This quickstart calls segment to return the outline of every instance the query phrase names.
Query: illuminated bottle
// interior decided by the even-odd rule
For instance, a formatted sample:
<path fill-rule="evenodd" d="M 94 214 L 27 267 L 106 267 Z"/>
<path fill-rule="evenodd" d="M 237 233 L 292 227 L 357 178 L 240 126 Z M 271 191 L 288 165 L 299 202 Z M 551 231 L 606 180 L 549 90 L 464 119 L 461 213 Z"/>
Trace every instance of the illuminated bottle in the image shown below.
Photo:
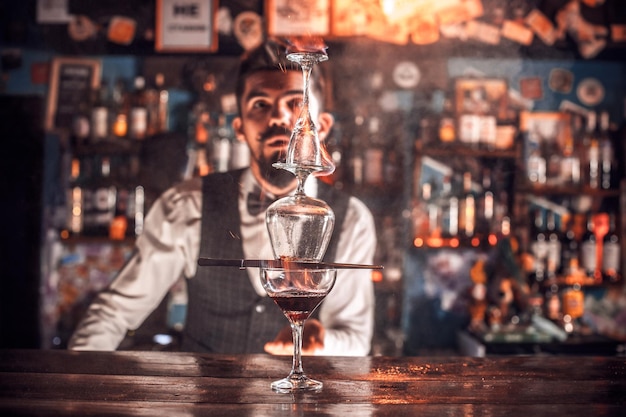
<path fill-rule="evenodd" d="M 587 213 L 587 224 L 585 233 L 581 239 L 580 250 L 581 265 L 588 277 L 595 278 L 598 265 L 597 262 L 597 240 L 594 231 L 594 221 L 592 213 Z"/>
<path fill-rule="evenodd" d="M 621 240 L 616 225 L 616 217 L 615 213 L 609 213 L 609 232 L 603 237 L 602 271 L 603 279 L 609 282 L 615 282 L 620 279 L 621 271 Z"/>

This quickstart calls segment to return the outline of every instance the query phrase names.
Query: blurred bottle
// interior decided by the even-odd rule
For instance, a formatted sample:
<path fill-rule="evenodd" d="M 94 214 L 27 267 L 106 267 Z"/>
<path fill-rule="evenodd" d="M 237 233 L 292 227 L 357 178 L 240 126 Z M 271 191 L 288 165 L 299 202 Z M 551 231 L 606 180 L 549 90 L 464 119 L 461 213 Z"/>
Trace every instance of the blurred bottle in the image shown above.
<path fill-rule="evenodd" d="M 444 101 L 443 109 L 441 117 L 439 120 L 438 136 L 441 143 L 448 144 L 455 142 L 457 139 L 456 118 L 454 112 L 454 107 L 453 102 L 450 98 L 446 98 Z"/>
<path fill-rule="evenodd" d="M 111 160 L 109 156 L 103 156 L 98 158 L 99 166 L 94 179 L 90 183 L 88 189 L 85 188 L 83 228 L 83 234 L 91 236 L 108 236 L 110 225 L 113 219 L 115 212 L 116 198 L 117 190 L 111 178 Z"/>
<path fill-rule="evenodd" d="M 71 160 L 71 167 L 69 179 L 69 185 L 67 193 L 68 216 L 67 223 L 67 229 L 71 235 L 81 235 L 83 228 L 83 193 L 84 175 L 81 175 L 81 161 L 78 157 Z"/>
<path fill-rule="evenodd" d="M 459 205 L 459 220 L 458 224 L 459 230 L 464 239 L 471 239 L 474 235 L 475 231 L 476 213 L 476 206 L 475 197 L 472 188 L 472 178 L 471 173 L 468 171 L 463 174 L 462 185 L 462 194 Z"/>
<path fill-rule="evenodd" d="M 368 125 L 368 132 L 367 136 L 366 147 L 364 150 L 363 180 L 366 185 L 382 186 L 384 182 L 384 155 L 383 140 L 380 131 L 380 126 L 381 122 L 379 118 L 375 116 L 369 118 Z"/>
<path fill-rule="evenodd" d="M 482 189 L 477 204 L 476 228 L 476 232 L 480 237 L 488 236 L 492 229 L 495 222 L 494 220 L 495 210 L 495 197 L 492 185 L 492 171 L 488 168 L 484 168 L 482 172 Z"/>
<path fill-rule="evenodd" d="M 159 98 L 158 113 L 158 130 L 160 133 L 169 131 L 169 93 L 165 86 L 165 79 L 163 73 L 158 73 L 155 80 Z"/>
<path fill-rule="evenodd" d="M 548 280 L 552 281 L 556 279 L 557 274 L 560 269 L 560 265 L 562 252 L 562 244 L 561 246 L 562 239 L 556 226 L 556 216 L 553 210 L 549 210 L 546 215 L 546 228 L 547 246 L 546 271 Z"/>
<path fill-rule="evenodd" d="M 229 169 L 232 146 L 232 132 L 228 125 L 226 117 L 224 114 L 220 114 L 218 118 L 218 123 L 215 136 L 213 135 L 211 144 L 212 148 L 212 164 L 216 172 L 225 172 Z"/>
<path fill-rule="evenodd" d="M 94 96 L 95 92 L 92 92 L 87 100 L 83 100 L 79 103 L 78 110 L 73 118 L 70 140 L 70 144 L 73 146 L 77 146 L 84 145 L 89 140 L 91 133 L 91 114 L 93 102 L 95 98 Z"/>
<path fill-rule="evenodd" d="M 534 129 L 528 132 L 528 144 L 530 148 L 527 163 L 527 176 L 531 183 L 536 184 L 545 184 L 547 179 L 546 177 L 547 173 L 546 159 L 542 154 L 541 146 L 542 142 L 541 137 L 538 130 Z"/>
<path fill-rule="evenodd" d="M 149 136 L 169 131 L 169 92 L 165 89 L 164 84 L 165 79 L 163 73 L 157 73 L 152 84 L 146 87 L 146 104 L 148 112 L 147 119 L 147 130 L 146 134 Z"/>
<path fill-rule="evenodd" d="M 621 239 L 616 224 L 616 214 L 612 211 L 609 215 L 609 228 L 608 233 L 604 236 L 603 241 L 602 266 L 602 271 L 603 279 L 609 282 L 615 282 L 619 281 L 621 274 Z"/>
<path fill-rule="evenodd" d="M 586 229 L 581 239 L 580 246 L 580 253 L 581 265 L 584 271 L 587 276 L 596 279 L 596 272 L 598 267 L 597 256 L 597 240 L 594 231 L 594 222 L 593 213 L 589 212 L 587 215 L 586 224 Z"/>
<path fill-rule="evenodd" d="M 561 250 L 560 274 L 566 277 L 575 275 L 579 270 L 580 265 L 579 254 L 579 247 L 574 228 L 574 220 L 572 215 L 562 216 Z"/>
<path fill-rule="evenodd" d="M 112 136 L 119 139 L 126 138 L 128 134 L 129 118 L 129 109 L 128 96 L 123 79 L 117 79 L 114 84 L 112 94 L 111 113 L 112 111 L 111 122 L 111 128 Z"/>
<path fill-rule="evenodd" d="M 450 176 L 446 175 L 443 179 L 442 188 L 440 193 L 437 198 L 437 204 L 440 209 L 440 219 L 438 223 L 441 232 L 440 236 L 446 238 L 457 238 L 459 233 L 459 227 L 458 223 L 459 215 L 459 205 L 458 196 L 453 193 L 452 180 Z"/>
<path fill-rule="evenodd" d="M 600 152 L 597 132 L 596 113 L 594 112 L 589 112 L 584 140 L 585 152 L 585 168 L 586 185 L 594 190 L 600 186 Z"/>
<path fill-rule="evenodd" d="M 106 83 L 103 79 L 100 85 L 93 93 L 93 103 L 91 109 L 91 135 L 92 141 L 96 142 L 106 140 L 109 138 L 109 125 L 110 121 L 109 116 L 108 88 Z"/>
<path fill-rule="evenodd" d="M 546 273 L 547 259 L 549 251 L 548 242 L 544 222 L 543 213 L 541 209 L 536 209 L 534 213 L 534 222 L 532 227 L 530 243 L 530 249 L 533 260 L 533 269 L 531 273 L 531 284 L 533 284 L 541 286 L 546 278 Z"/>
<path fill-rule="evenodd" d="M 616 168 L 616 164 L 614 148 L 610 130 L 610 121 L 608 112 L 605 111 L 600 114 L 599 137 L 598 143 L 599 141 L 600 166 L 599 170 L 600 174 L 600 187 L 603 189 L 609 189 L 615 186 Z"/>
<path fill-rule="evenodd" d="M 148 99 L 146 91 L 145 80 L 144 76 L 136 76 L 134 80 L 134 87 L 130 97 L 130 114 L 129 137 L 136 140 L 143 140 L 147 136 L 148 122 L 148 109 L 147 105 Z"/>
<path fill-rule="evenodd" d="M 582 129 L 582 121 L 580 115 L 574 114 L 571 120 L 571 132 L 566 136 L 563 148 L 563 156 L 561 160 L 560 176 L 562 184 L 568 186 L 578 186 L 580 183 L 580 159 L 578 155 L 576 143 L 576 138 L 580 136 Z"/>

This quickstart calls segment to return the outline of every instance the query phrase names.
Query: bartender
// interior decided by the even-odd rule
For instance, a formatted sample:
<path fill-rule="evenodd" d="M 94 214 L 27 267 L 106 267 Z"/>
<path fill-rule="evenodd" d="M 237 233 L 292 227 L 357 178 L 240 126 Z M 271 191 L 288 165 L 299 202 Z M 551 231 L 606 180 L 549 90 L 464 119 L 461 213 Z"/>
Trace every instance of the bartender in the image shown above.
<path fill-rule="evenodd" d="M 295 192 L 296 180 L 291 172 L 274 168 L 271 164 L 284 157 L 291 132 L 298 115 L 303 96 L 302 69 L 285 59 L 285 46 L 269 41 L 243 55 L 240 63 L 236 91 L 239 115 L 232 121 L 237 139 L 247 143 L 251 155 L 249 168 L 190 179 L 174 186 L 163 193 L 146 215 L 144 231 L 137 239 L 134 254 L 108 287 L 95 298 L 71 338 L 68 348 L 78 350 L 115 350 L 129 330 L 137 329 L 156 307 L 181 276 L 187 277 L 188 307 L 181 350 L 232 354 L 249 353 L 291 354 L 293 350 L 291 331 L 281 310 L 273 304 L 261 285 L 258 268 L 197 267 L 198 258 L 270 259 L 274 258 L 265 221 L 265 209 L 273 200 Z M 373 332 L 374 294 L 369 270 L 339 270 L 335 286 L 313 317 L 306 321 L 303 342 L 303 354 L 359 356 L 369 354 Z M 372 214 L 361 201 L 310 177 L 305 186 L 306 194 L 327 201 L 336 215 L 336 224 L 324 261 L 371 264 L 377 242 Z M 323 109 L 325 80 L 321 70 L 315 67 L 311 80 L 310 111 L 322 142 L 329 136 L 334 121 L 332 115 Z"/>

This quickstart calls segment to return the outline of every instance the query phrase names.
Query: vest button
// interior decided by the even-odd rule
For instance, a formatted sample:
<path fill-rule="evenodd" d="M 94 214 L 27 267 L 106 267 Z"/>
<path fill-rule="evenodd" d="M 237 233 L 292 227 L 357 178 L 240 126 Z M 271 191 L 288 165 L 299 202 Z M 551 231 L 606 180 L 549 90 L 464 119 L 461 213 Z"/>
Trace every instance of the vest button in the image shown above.
<path fill-rule="evenodd" d="M 265 310 L 266 309 L 264 305 L 259 305 L 261 304 L 257 305 L 256 304 L 255 311 L 258 313 L 263 313 Z"/>

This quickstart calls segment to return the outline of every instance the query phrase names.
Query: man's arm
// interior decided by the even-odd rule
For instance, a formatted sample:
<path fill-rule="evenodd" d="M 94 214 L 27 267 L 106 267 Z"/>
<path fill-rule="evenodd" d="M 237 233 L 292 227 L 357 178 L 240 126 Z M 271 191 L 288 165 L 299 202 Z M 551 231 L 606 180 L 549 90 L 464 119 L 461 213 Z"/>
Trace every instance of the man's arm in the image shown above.
<path fill-rule="evenodd" d="M 325 328 L 324 348 L 317 354 L 341 356 L 363 356 L 369 354 L 373 332 L 375 303 L 374 290 L 370 270 L 338 270 L 336 284 L 321 306 L 320 319 Z M 376 231 L 371 211 L 360 201 L 351 197 L 349 206 L 338 243 L 336 258 L 337 262 L 372 264 L 376 245 Z"/>
<path fill-rule="evenodd" d="M 128 331 L 138 328 L 148 316 L 159 304 L 168 291 L 181 275 L 194 276 L 199 247 L 200 208 L 201 208 L 199 191 L 187 184 L 167 191 L 155 203 L 146 217 L 144 232 L 137 240 L 135 253 L 109 286 L 98 295 L 91 305 L 69 341 L 68 348 L 76 350 L 116 350 Z"/>

